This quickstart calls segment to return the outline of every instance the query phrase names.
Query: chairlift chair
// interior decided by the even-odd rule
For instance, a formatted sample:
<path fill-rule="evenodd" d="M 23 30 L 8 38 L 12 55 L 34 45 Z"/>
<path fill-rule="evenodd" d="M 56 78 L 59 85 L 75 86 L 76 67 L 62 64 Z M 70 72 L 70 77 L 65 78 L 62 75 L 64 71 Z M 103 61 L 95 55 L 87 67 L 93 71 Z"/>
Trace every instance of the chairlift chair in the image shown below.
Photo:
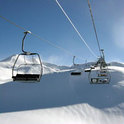
<path fill-rule="evenodd" d="M 107 67 L 105 71 L 105 67 L 103 71 L 99 66 L 97 69 L 91 70 L 91 72 L 89 72 L 88 79 L 89 77 L 89 82 L 92 84 L 109 84 L 111 77 L 109 71 L 108 72 Z"/>
<path fill-rule="evenodd" d="M 72 74 L 70 75 L 74 76 L 78 76 L 82 74 L 81 71 L 74 71 L 70 73 Z M 79 64 L 75 64 L 74 60 L 75 62 L 75 56 L 73 56 L 73 66 L 79 66 Z"/>
<path fill-rule="evenodd" d="M 111 76 L 108 70 L 108 68 L 104 58 L 104 55 L 103 50 L 101 50 L 102 54 L 103 55 L 99 58 L 94 67 L 96 68 L 92 68 L 92 65 L 91 68 L 89 70 L 91 71 L 87 71 L 87 70 L 84 72 L 89 72 L 88 79 L 89 77 L 89 82 L 92 84 L 109 84 L 110 80 L 111 80 Z"/>
<path fill-rule="evenodd" d="M 25 33 L 24 31 L 24 36 L 22 42 L 22 53 L 19 54 L 16 59 L 12 68 L 12 75 L 13 81 L 28 82 L 40 82 L 40 80 L 42 76 L 43 70 L 42 63 L 40 57 L 41 56 L 37 53 L 26 52 L 24 49 L 24 40 L 27 34 L 31 32 L 27 31 Z M 22 63 L 22 59 L 23 57 L 23 61 Z M 20 63 L 21 60 L 21 65 Z M 31 70 L 32 72 L 29 71 Z"/>
<path fill-rule="evenodd" d="M 101 71 L 100 69 L 98 70 L 94 69 L 96 70 L 92 70 L 89 74 L 88 79 L 89 77 L 89 82 L 92 84 L 109 84 L 111 78 L 110 74 L 107 70 L 105 71 Z"/>

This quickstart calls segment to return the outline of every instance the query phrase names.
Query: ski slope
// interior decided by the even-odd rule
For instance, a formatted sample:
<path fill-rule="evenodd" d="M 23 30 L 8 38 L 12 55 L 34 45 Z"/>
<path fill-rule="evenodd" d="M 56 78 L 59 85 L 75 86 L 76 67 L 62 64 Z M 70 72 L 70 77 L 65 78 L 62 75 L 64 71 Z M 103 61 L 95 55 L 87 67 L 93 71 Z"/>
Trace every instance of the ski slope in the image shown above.
<path fill-rule="evenodd" d="M 42 124 L 40 123 L 47 124 L 63 124 L 68 123 L 75 124 L 124 124 L 124 63 L 111 62 L 109 68 L 111 76 L 111 80 L 110 84 L 93 85 L 89 84 L 88 79 L 88 73 L 84 73 L 85 64 L 80 65 L 76 67 L 60 66 L 48 63 L 43 63 L 44 70 L 42 80 L 38 83 L 27 83 L 13 82 L 11 78 L 12 74 L 12 66 L 14 62 L 17 55 L 14 55 L 0 62 L 0 123 L 3 124 L 37 124 Z M 82 70 L 82 76 L 71 76 L 70 73 L 73 69 L 73 71 Z M 31 68 L 30 72 L 35 71 L 35 67 L 33 71 Z M 87 66 L 91 66 L 89 62 Z M 21 59 L 20 62 L 21 64 Z"/>

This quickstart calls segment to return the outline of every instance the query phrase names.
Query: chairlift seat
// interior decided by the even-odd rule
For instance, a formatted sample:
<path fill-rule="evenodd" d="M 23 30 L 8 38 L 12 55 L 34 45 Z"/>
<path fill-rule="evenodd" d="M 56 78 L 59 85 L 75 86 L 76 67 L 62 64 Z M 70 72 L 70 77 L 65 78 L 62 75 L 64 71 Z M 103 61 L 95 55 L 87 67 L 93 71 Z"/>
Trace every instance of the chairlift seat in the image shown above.
<path fill-rule="evenodd" d="M 91 69 L 85 69 L 85 72 L 91 72 Z"/>
<path fill-rule="evenodd" d="M 98 77 L 107 77 L 107 74 L 98 74 Z"/>
<path fill-rule="evenodd" d="M 71 72 L 71 75 L 81 75 L 81 72 Z"/>
<path fill-rule="evenodd" d="M 107 78 L 91 78 L 91 82 L 89 83 L 94 84 L 109 84 L 109 79 Z"/>
<path fill-rule="evenodd" d="M 91 69 L 95 69 L 95 67 L 93 66 L 90 67 Z"/>
<path fill-rule="evenodd" d="M 109 83 L 108 78 L 104 78 L 106 79 L 101 79 L 98 81 L 104 84 L 108 84 Z"/>
<path fill-rule="evenodd" d="M 38 82 L 40 80 L 40 76 L 42 75 L 36 74 L 17 74 L 17 75 L 12 77 L 14 81 L 33 81 L 34 83 L 34 81 Z"/>
<path fill-rule="evenodd" d="M 93 84 L 96 83 L 94 84 L 98 83 L 98 80 L 100 79 L 96 78 L 91 78 L 91 83 Z"/>

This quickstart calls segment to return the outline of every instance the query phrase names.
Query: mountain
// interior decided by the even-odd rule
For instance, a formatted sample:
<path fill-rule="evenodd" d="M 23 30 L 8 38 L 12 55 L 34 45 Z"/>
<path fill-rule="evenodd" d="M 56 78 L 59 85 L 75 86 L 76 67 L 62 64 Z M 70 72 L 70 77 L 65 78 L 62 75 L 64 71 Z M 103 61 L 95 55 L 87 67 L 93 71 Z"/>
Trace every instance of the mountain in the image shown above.
<path fill-rule="evenodd" d="M 90 84 L 88 80 L 88 73 L 85 73 L 84 70 L 85 67 L 89 67 L 92 63 L 85 64 L 68 67 L 69 66 L 59 66 L 52 64 L 43 62 L 43 75 L 39 83 L 29 83 L 13 82 L 11 76 L 12 78 L 12 67 L 17 56 L 18 55 L 14 55 L 0 62 L 0 114 L 1 112 L 0 119 L 1 124 L 17 124 L 15 123 L 21 124 L 25 123 L 36 124 L 34 123 L 41 124 L 39 123 L 47 124 L 51 123 L 52 124 L 58 124 L 58 122 L 61 124 L 69 123 L 84 124 L 124 124 L 124 64 L 115 62 L 110 63 L 108 68 L 111 75 L 111 80 L 109 84 Z M 69 74 L 73 71 L 80 71 L 83 73 L 79 76 L 72 76 Z M 23 58 L 20 58 L 19 64 L 23 62 Z M 28 70 L 32 72 L 31 68 Z M 32 70 L 35 71 L 35 69 Z"/>

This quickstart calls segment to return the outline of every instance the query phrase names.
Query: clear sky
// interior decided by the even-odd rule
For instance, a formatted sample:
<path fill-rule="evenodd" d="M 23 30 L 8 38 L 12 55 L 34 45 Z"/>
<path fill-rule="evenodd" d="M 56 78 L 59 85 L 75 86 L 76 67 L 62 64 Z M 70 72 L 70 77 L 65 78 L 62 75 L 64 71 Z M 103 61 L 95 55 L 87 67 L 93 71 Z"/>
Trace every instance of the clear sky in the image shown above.
<path fill-rule="evenodd" d="M 0 15 L 4 16 L 17 24 L 25 28 L 38 35 L 42 38 L 49 40 L 55 44 L 60 46 L 71 52 L 73 54 L 77 56 L 82 58 L 83 60 L 77 60 L 75 61 L 83 64 L 85 60 L 90 61 L 95 61 L 96 59 L 89 51 L 77 34 L 54 0 L 0 0 Z M 100 42 L 101 47 L 105 50 L 106 61 L 110 62 L 111 61 L 119 61 L 124 62 L 124 4 L 124 0 L 91 0 L 91 4 L 93 13 Z M 58 0 L 81 34 L 86 41 L 95 53 L 95 54 L 99 55 L 98 49 L 94 33 L 90 15 L 87 3 L 87 0 Z M 47 43 L 36 38 L 29 34 L 26 40 L 25 47 L 27 51 L 37 52 L 40 53 L 42 60 L 45 61 L 50 62 L 61 65 L 72 65 L 72 56 L 70 56 L 63 51 L 59 49 L 55 48 L 51 46 Z M 5 58 L 14 54 L 17 54 L 21 52 L 21 41 L 23 37 L 23 31 L 12 25 L 0 18 L 0 58 L 1 60 Z"/>

